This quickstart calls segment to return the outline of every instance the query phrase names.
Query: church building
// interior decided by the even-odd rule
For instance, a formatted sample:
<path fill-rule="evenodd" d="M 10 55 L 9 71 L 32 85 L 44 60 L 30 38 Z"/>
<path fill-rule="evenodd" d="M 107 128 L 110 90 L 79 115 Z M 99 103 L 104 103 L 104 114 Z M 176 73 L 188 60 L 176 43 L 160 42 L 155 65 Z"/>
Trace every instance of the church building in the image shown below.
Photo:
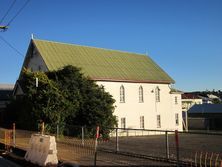
<path fill-rule="evenodd" d="M 60 69 L 67 65 L 72 65 L 81 68 L 84 75 L 95 81 L 99 85 L 103 85 L 106 91 L 110 93 L 116 101 L 114 115 L 116 115 L 118 119 L 118 127 L 123 128 L 127 128 L 169 130 L 182 130 L 182 119 L 181 96 L 181 92 L 171 88 L 171 86 L 175 81 L 147 55 L 121 51 L 85 46 L 42 40 L 32 39 L 28 48 L 22 68 L 24 67 L 33 71 L 48 71 Z"/>

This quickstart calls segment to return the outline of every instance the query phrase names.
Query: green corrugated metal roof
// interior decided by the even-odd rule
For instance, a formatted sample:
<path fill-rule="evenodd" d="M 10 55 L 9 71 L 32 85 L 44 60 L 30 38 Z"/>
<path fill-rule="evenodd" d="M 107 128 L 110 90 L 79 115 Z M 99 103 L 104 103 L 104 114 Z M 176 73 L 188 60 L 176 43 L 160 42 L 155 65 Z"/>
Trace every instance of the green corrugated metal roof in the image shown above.
<path fill-rule="evenodd" d="M 146 55 L 139 54 L 119 51 L 92 47 L 84 46 L 69 44 L 55 42 L 35 39 L 36 40 L 32 40 L 37 49 L 41 55 L 49 70 L 56 70 L 66 65 L 71 65 L 75 66 L 80 67 L 85 75 L 95 80 L 109 80 L 120 81 L 143 82 L 153 82 L 174 83 L 174 80 L 167 74 L 150 58 Z"/>
<path fill-rule="evenodd" d="M 174 88 L 171 88 L 170 94 L 171 93 L 183 94 L 183 92 Z"/>

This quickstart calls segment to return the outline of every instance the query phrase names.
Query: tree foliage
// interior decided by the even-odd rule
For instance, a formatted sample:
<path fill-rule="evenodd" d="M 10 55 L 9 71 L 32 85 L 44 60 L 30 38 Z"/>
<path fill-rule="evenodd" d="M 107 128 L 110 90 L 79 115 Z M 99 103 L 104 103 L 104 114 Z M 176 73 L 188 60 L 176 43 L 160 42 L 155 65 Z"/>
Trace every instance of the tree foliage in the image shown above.
<path fill-rule="evenodd" d="M 55 132 L 57 124 L 62 131 L 71 125 L 94 127 L 98 125 L 104 130 L 114 127 L 116 124 L 116 119 L 113 115 L 114 107 L 113 105 L 115 101 L 109 93 L 105 91 L 103 87 L 98 85 L 93 81 L 83 75 L 80 71 L 80 69 L 72 66 L 66 66 L 61 70 L 44 73 L 45 72 L 32 72 L 28 70 L 24 70 L 18 82 L 21 86 L 24 93 L 23 97 L 16 97 L 8 107 L 8 115 L 11 119 L 11 121 L 15 121 L 19 127 L 24 128 L 30 127 L 28 128 L 35 130 L 37 127 L 37 122 L 44 121 L 49 132 Z M 38 78 L 38 87 L 36 87 L 35 79 Z"/>

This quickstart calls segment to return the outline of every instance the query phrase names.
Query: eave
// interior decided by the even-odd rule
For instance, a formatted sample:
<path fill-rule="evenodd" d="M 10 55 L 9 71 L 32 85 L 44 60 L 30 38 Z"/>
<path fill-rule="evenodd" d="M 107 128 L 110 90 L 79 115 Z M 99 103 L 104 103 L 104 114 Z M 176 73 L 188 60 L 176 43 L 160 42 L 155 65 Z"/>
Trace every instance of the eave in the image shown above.
<path fill-rule="evenodd" d="M 89 78 L 95 81 L 99 81 L 110 82 L 120 82 L 135 83 L 145 83 L 160 84 L 170 84 L 173 82 L 167 81 L 161 81 L 157 80 L 159 81 L 147 80 L 130 80 L 124 79 L 126 80 L 120 79 L 106 78 Z"/>

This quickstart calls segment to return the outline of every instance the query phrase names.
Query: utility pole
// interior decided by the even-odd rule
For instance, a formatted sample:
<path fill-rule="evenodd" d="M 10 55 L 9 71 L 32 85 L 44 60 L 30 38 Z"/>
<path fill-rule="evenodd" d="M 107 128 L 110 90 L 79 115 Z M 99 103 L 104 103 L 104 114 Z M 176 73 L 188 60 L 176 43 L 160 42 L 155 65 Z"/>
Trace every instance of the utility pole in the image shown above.
<path fill-rule="evenodd" d="M 0 30 L 2 30 L 6 31 L 8 28 L 8 26 L 4 26 L 0 25 Z"/>

